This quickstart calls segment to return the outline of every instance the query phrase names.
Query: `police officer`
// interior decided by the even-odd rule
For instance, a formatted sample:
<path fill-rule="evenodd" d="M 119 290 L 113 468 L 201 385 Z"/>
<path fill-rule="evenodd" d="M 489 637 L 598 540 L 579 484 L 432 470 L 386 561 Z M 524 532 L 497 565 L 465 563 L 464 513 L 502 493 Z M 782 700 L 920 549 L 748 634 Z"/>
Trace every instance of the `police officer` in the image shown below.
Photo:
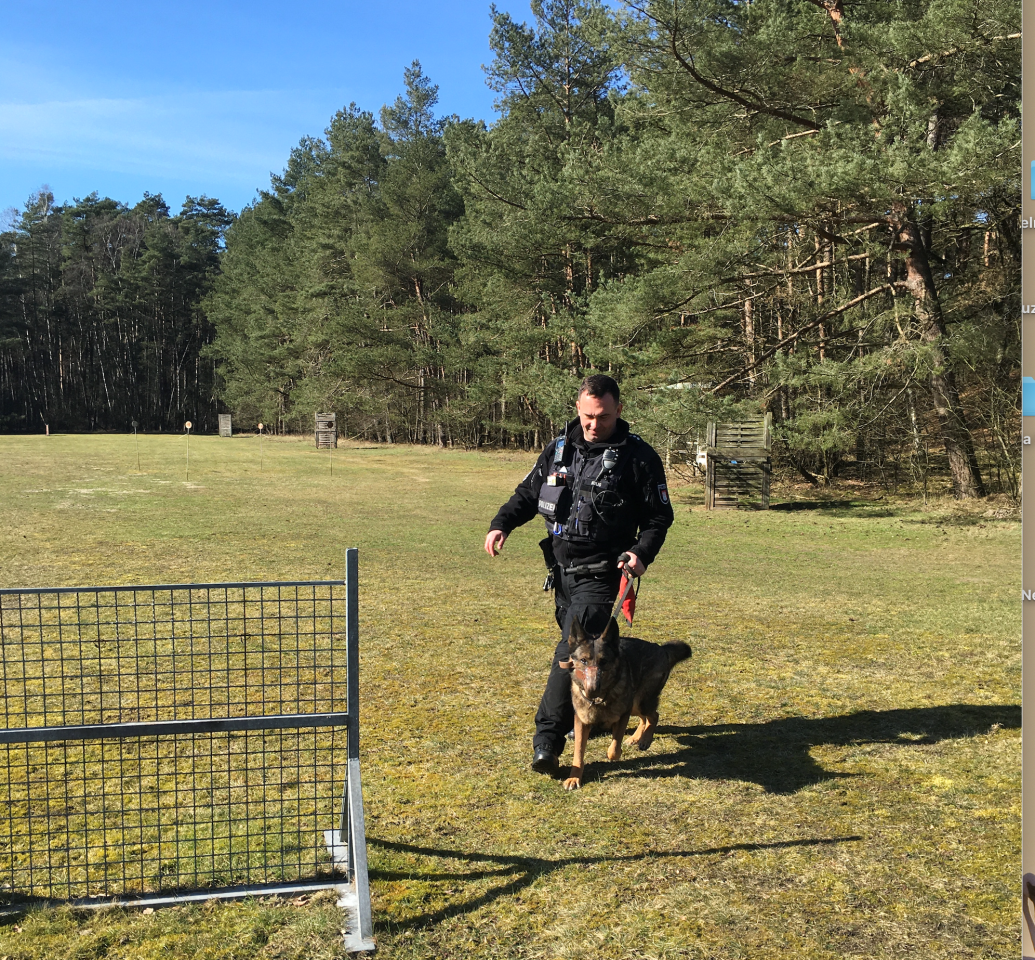
<path fill-rule="evenodd" d="M 566 426 L 564 434 L 549 443 L 532 469 L 494 518 L 484 548 L 494 558 L 511 532 L 539 514 L 545 519 L 547 536 L 541 543 L 550 571 L 545 589 L 552 583 L 555 594 L 555 616 L 562 633 L 535 721 L 532 768 L 540 773 L 555 774 L 566 737 L 574 722 L 569 673 L 557 664 L 568 659 L 568 634 L 575 615 L 591 635 L 605 630 L 618 592 L 623 571 L 631 577 L 641 576 L 660 550 L 673 519 L 662 462 L 651 446 L 629 430 L 629 424 L 620 418 L 622 408 L 618 383 L 607 375 L 591 375 L 581 384 L 576 405 L 578 417 Z"/>

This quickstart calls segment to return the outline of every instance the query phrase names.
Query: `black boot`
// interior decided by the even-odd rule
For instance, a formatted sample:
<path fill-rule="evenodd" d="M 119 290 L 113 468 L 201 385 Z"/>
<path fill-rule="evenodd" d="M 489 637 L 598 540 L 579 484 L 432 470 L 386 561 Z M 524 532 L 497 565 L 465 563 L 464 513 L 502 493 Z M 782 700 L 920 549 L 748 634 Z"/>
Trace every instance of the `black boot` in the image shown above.
<path fill-rule="evenodd" d="M 556 775 L 558 768 L 558 757 L 545 747 L 537 747 L 534 751 L 533 760 L 531 766 L 535 772 L 552 776 Z"/>

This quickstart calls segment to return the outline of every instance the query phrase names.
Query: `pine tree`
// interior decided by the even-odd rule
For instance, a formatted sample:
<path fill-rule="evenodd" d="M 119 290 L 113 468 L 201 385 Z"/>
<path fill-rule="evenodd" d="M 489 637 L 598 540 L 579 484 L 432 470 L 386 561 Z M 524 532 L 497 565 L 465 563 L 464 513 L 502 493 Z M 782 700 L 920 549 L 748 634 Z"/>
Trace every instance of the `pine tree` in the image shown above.
<path fill-rule="evenodd" d="M 501 94 L 497 106 L 505 112 L 491 130 L 474 123 L 458 125 L 446 134 L 449 153 L 465 203 L 466 215 L 452 235 L 452 244 L 463 264 L 458 274 L 459 295 L 478 309 L 465 318 L 469 341 L 492 346 L 477 357 L 481 399 L 493 423 L 495 439 L 537 445 L 570 416 L 571 379 L 590 364 L 585 352 L 585 304 L 597 281 L 625 261 L 626 249 L 580 215 L 577 205 L 585 155 L 602 149 L 616 136 L 613 99 L 622 87 L 622 41 L 618 25 L 601 2 L 534 2 L 535 25 L 520 25 L 494 8 L 490 43 L 496 56 L 488 69 L 489 85 Z"/>
<path fill-rule="evenodd" d="M 615 219 L 640 228 L 643 240 L 665 238 L 673 253 L 666 262 L 598 298 L 597 307 L 649 326 L 663 321 L 652 349 L 671 377 L 711 381 L 713 391 L 755 396 L 788 424 L 784 437 L 828 476 L 854 437 L 858 446 L 880 395 L 893 406 L 912 389 L 927 386 L 957 497 L 979 495 L 983 487 L 964 407 L 954 380 L 958 370 L 949 323 L 966 321 L 954 305 L 974 274 L 974 236 L 1000 231 L 1002 185 L 1012 177 L 1017 139 L 1018 52 L 1015 3 L 922 3 L 905 13 L 889 4 L 758 3 L 661 3 L 640 6 L 640 55 L 630 67 L 639 94 L 627 106 L 646 128 L 654 159 L 645 171 L 627 150 L 620 161 L 631 177 L 612 167 L 606 175 L 627 185 Z M 998 330 L 1008 334 L 1006 262 L 993 316 Z M 992 259 L 1011 253 L 997 246 Z"/>

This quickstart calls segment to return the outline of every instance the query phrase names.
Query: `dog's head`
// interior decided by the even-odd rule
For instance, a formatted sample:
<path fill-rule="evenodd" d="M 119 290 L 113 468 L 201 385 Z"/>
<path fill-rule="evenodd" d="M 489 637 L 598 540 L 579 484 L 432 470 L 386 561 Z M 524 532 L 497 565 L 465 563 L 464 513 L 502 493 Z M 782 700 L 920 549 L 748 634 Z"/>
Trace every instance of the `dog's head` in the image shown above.
<path fill-rule="evenodd" d="M 619 666 L 619 630 L 617 622 L 612 617 L 604 633 L 592 638 L 584 629 L 576 616 L 572 621 L 569 637 L 569 648 L 573 671 L 573 679 L 588 700 L 600 699 L 610 688 Z"/>

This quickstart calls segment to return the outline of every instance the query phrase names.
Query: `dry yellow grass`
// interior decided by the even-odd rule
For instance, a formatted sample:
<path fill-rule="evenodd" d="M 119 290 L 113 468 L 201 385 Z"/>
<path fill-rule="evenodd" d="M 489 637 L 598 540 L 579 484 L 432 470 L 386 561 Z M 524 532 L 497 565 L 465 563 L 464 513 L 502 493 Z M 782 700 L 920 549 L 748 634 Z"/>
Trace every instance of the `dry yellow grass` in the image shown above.
<path fill-rule="evenodd" d="M 688 639 L 695 656 L 676 670 L 662 700 L 660 732 L 651 750 L 606 765 L 600 740 L 590 743 L 590 778 L 575 795 L 529 770 L 531 723 L 555 639 L 533 527 L 517 532 L 494 562 L 480 550 L 488 520 L 531 463 L 531 456 L 347 445 L 329 456 L 300 441 L 265 441 L 262 474 L 255 438 L 191 438 L 191 483 L 184 482 L 183 438 L 142 437 L 139 474 L 131 438 L 113 437 L 0 438 L 0 581 L 4 586 L 324 577 L 341 575 L 345 546 L 360 547 L 363 765 L 376 936 L 383 957 L 939 957 L 1016 956 L 1019 846 L 1020 685 L 1019 522 L 998 505 L 919 504 L 834 491 L 821 503 L 794 500 L 799 492 L 779 488 L 769 513 L 704 513 L 695 486 L 675 490 L 677 525 L 643 585 L 635 632 L 651 640 Z M 0 928 L 0 957 L 331 957 L 339 955 L 334 904 L 318 897 L 306 903 L 264 901 L 142 913 L 37 911 Z"/>

